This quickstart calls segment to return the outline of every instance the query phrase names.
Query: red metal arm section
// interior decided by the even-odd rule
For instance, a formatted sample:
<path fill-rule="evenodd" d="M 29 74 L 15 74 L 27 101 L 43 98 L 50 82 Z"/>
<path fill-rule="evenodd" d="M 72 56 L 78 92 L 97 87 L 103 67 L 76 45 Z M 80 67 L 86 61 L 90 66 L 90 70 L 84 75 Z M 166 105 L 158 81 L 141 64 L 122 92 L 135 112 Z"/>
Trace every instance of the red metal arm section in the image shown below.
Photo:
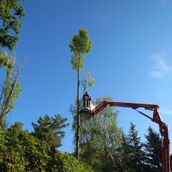
<path fill-rule="evenodd" d="M 148 104 L 131 103 L 123 102 L 114 102 L 104 101 L 101 103 L 91 111 L 91 114 L 94 116 L 95 115 L 102 110 L 107 106 L 112 106 L 123 107 L 135 109 L 139 108 L 143 108 L 148 110 L 152 110 L 152 111 L 156 109 L 157 111 L 159 108 L 159 106 L 158 105 Z"/>
<path fill-rule="evenodd" d="M 148 118 L 159 125 L 161 136 L 163 137 L 162 150 L 162 172 L 170 172 L 170 143 L 168 133 L 168 128 L 166 124 L 162 121 L 160 115 L 158 111 L 159 107 L 158 105 L 150 104 L 146 104 L 132 103 L 118 102 L 114 102 L 104 101 L 101 103 L 96 107 L 92 110 L 90 112 L 92 116 L 96 116 L 95 115 L 102 110 L 107 106 L 111 106 L 124 107 L 129 108 L 136 109 L 137 111 L 138 112 L 144 116 Z M 139 108 L 144 108 L 144 109 L 153 111 L 153 117 L 151 117 L 138 110 L 137 110 Z"/>

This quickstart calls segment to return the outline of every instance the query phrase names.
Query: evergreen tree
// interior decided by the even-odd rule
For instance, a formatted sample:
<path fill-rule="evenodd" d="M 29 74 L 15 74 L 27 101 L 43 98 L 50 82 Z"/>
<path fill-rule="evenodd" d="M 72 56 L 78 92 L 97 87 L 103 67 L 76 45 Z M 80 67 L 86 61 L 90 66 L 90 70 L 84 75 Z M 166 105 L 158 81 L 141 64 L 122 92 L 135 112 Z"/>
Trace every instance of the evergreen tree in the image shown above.
<path fill-rule="evenodd" d="M 160 172 L 161 170 L 161 151 L 162 139 L 161 139 L 159 134 L 156 132 L 150 127 L 148 129 L 148 133 L 149 134 L 145 135 L 146 139 L 146 143 L 143 144 L 146 157 L 145 155 L 145 164 L 147 167 L 147 171 L 154 172 Z"/>
<path fill-rule="evenodd" d="M 61 146 L 61 141 L 64 136 L 65 132 L 64 134 L 63 128 L 67 126 L 69 124 L 65 123 L 67 122 L 67 119 L 65 118 L 63 118 L 58 114 L 53 117 L 48 116 L 50 115 L 45 115 L 44 117 L 40 117 L 37 122 L 37 124 L 33 123 L 32 123 L 34 130 L 33 135 L 38 138 L 38 139 L 43 140 L 50 146 L 54 153 L 56 148 Z"/>
<path fill-rule="evenodd" d="M 144 153 L 142 149 L 142 146 L 140 138 L 138 135 L 138 130 L 137 132 L 136 127 L 132 122 L 130 128 L 129 133 L 127 139 L 127 140 L 129 147 L 129 160 L 130 164 L 128 172 L 129 171 L 133 172 L 137 172 L 140 171 L 138 172 L 144 171 L 143 164 L 144 157 Z"/>
<path fill-rule="evenodd" d="M 114 160 L 117 161 L 116 166 L 116 171 L 119 172 L 128 172 L 128 169 L 130 169 L 130 165 L 132 165 L 130 163 L 131 149 L 130 149 L 127 136 L 122 132 L 122 139 L 120 147 L 117 150 L 117 157 L 119 157 Z"/>

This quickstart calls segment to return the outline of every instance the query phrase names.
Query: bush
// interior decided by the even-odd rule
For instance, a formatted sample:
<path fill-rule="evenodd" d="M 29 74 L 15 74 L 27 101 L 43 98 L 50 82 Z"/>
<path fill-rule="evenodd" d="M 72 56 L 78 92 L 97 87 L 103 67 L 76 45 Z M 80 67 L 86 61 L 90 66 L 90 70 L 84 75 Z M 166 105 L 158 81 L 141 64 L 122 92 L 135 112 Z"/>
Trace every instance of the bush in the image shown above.
<path fill-rule="evenodd" d="M 59 172 L 93 172 L 93 170 L 85 163 L 81 161 L 78 161 L 73 155 L 67 154 L 57 153 L 57 166 L 56 170 Z"/>

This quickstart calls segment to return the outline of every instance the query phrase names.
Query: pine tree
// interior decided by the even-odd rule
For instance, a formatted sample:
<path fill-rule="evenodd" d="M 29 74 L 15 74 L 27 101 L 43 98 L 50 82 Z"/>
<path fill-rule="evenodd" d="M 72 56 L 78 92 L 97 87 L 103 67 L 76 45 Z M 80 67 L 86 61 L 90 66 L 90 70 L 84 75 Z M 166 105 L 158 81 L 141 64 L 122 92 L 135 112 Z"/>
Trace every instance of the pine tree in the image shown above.
<path fill-rule="evenodd" d="M 150 127 L 148 129 L 148 133 L 149 134 L 145 135 L 146 139 L 146 143 L 144 144 L 143 144 L 146 157 L 145 155 L 145 162 L 144 160 L 146 167 L 147 165 L 147 171 L 156 172 L 160 172 L 161 170 L 161 149 L 162 139 L 161 139 L 159 134 L 156 132 Z"/>
<path fill-rule="evenodd" d="M 127 172 L 130 166 L 130 152 L 131 154 L 130 150 L 131 151 L 129 146 L 127 137 L 124 133 L 123 131 L 122 134 L 122 139 L 120 147 L 117 150 L 117 157 L 119 157 L 115 159 L 117 163 L 116 164 L 116 171 L 119 172 Z"/>
<path fill-rule="evenodd" d="M 127 139 L 127 140 L 129 147 L 129 155 L 130 161 L 129 159 L 130 164 L 129 171 L 134 172 L 136 172 L 140 171 L 138 172 L 144 171 L 143 165 L 144 153 L 142 149 L 142 146 L 140 137 L 138 135 L 138 130 L 137 132 L 136 127 L 132 122 L 130 128 L 129 133 Z"/>
<path fill-rule="evenodd" d="M 32 123 L 34 130 L 33 135 L 38 138 L 38 139 L 43 140 L 50 146 L 54 153 L 56 148 L 61 146 L 61 141 L 64 136 L 64 131 L 62 129 L 68 125 L 66 122 L 68 120 L 65 118 L 63 118 L 58 114 L 53 117 L 48 116 L 50 115 L 45 115 L 44 117 L 40 117 L 38 120 L 38 124 Z"/>

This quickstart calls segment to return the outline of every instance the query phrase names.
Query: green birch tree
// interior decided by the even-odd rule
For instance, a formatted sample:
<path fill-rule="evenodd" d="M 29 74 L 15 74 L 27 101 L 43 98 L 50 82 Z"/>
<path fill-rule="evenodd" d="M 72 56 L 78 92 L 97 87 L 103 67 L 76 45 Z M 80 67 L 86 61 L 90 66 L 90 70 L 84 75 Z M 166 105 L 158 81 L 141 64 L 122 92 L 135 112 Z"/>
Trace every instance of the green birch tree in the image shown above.
<path fill-rule="evenodd" d="M 118 115 L 116 111 L 114 111 L 112 107 L 107 107 L 98 114 L 94 118 L 90 119 L 84 118 L 86 117 L 81 117 L 80 147 L 80 158 L 83 162 L 84 161 L 90 165 L 94 170 L 99 172 L 108 171 L 112 171 L 115 169 L 117 160 L 117 151 L 121 144 L 122 134 L 118 127 L 117 118 Z M 110 98 L 104 97 L 96 100 L 95 105 L 99 104 L 103 101 L 109 101 L 113 100 Z M 72 106 L 74 107 L 70 109 L 74 114 L 76 111 L 76 106 Z M 75 129 L 76 125 L 76 117 L 73 124 L 73 128 Z"/>

